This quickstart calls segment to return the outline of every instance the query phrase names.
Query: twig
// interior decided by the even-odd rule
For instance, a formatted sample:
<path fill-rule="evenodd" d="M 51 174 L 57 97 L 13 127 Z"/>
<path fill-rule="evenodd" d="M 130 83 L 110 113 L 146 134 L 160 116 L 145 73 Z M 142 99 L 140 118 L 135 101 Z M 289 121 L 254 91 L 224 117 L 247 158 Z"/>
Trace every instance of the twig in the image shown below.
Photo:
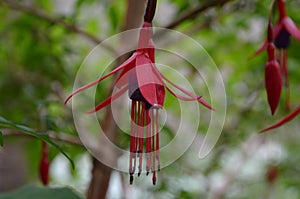
<path fill-rule="evenodd" d="M 15 10 L 24 12 L 32 15 L 49 22 L 52 23 L 60 25 L 70 32 L 76 33 L 86 38 L 95 44 L 100 44 L 103 40 L 83 30 L 74 24 L 65 21 L 60 18 L 48 15 L 48 14 L 43 11 L 30 6 L 25 5 L 18 3 L 15 2 L 11 0 L 0 0 L 0 3 L 2 3 L 6 5 L 6 6 Z M 112 47 L 105 44 L 102 44 L 107 50 L 116 55 L 118 54 L 116 50 L 112 48 Z"/>
<path fill-rule="evenodd" d="M 50 138 L 57 141 L 61 141 L 65 143 L 67 143 L 78 146 L 83 147 L 83 145 L 79 138 L 72 136 L 71 136 L 64 134 L 58 134 L 51 131 L 47 132 L 45 132 Z M 13 130 L 12 130 L 6 129 L 8 130 L 3 130 L 3 136 L 21 136 L 35 138 L 27 134 Z"/>
<path fill-rule="evenodd" d="M 196 7 L 192 9 L 187 11 L 177 18 L 172 22 L 168 25 L 164 27 L 165 28 L 158 31 L 154 34 L 154 37 L 155 39 L 160 38 L 166 33 L 168 29 L 174 29 L 182 23 L 186 21 L 194 18 L 201 13 L 205 12 L 207 9 L 218 6 L 221 6 L 225 4 L 230 1 L 234 1 L 232 0 L 209 0 L 202 4 L 201 4 Z M 208 25 L 208 23 L 204 23 L 203 25 Z"/>
<path fill-rule="evenodd" d="M 197 15 L 205 11 L 210 8 L 226 4 L 228 2 L 233 0 L 207 0 L 207 1 L 190 10 L 189 10 L 177 18 L 175 20 L 165 27 L 167 29 L 173 29 L 175 28 L 183 22 L 187 20 L 195 18 Z"/>

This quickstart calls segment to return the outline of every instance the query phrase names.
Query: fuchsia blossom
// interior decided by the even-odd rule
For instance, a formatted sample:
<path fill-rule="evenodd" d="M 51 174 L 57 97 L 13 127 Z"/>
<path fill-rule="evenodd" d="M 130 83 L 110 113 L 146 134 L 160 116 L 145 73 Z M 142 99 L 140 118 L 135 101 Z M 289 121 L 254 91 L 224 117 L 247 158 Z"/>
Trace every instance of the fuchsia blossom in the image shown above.
<path fill-rule="evenodd" d="M 300 31 L 292 20 L 287 16 L 286 11 L 285 4 L 285 0 L 277 0 L 277 5 L 279 12 L 279 19 L 274 28 L 272 32 L 275 37 L 275 45 L 277 49 L 277 59 L 279 62 L 287 91 L 286 92 L 286 107 L 289 111 L 290 108 L 289 99 L 289 85 L 288 74 L 287 53 L 287 49 L 290 44 L 291 35 L 300 42 Z M 275 110 L 278 104 L 277 100 L 278 94 L 275 94 L 277 89 L 277 93 L 279 92 L 279 82 L 278 84 L 279 79 L 278 76 L 275 84 L 274 76 L 272 81 L 271 76 L 268 80 L 266 76 L 266 84 L 268 96 L 269 103 L 271 107 L 272 114 L 275 106 Z M 277 128 L 287 123 L 296 117 L 300 112 L 300 106 L 282 119 L 276 123 L 260 131 L 261 133 L 269 131 Z M 274 55 L 273 57 L 274 52 L 272 52 L 274 47 L 270 47 L 270 37 L 269 39 L 270 31 L 269 27 L 268 34 L 268 39 L 254 54 L 254 56 L 258 55 L 262 51 L 267 48 L 268 54 L 268 60 L 269 58 L 268 64 L 270 61 L 270 55 L 274 61 Z M 273 73 L 279 73 L 274 69 L 278 66 L 273 66 L 274 70 Z M 278 64 L 273 63 L 274 65 Z M 269 24 L 270 27 L 270 21 Z"/>
<path fill-rule="evenodd" d="M 43 140 L 42 145 L 42 150 L 40 162 L 39 169 L 41 182 L 46 186 L 49 184 L 49 171 L 50 163 L 48 155 L 48 149 L 47 145 Z"/>
<path fill-rule="evenodd" d="M 281 68 L 282 75 L 284 80 L 284 84 L 286 88 L 286 107 L 288 111 L 290 109 L 290 105 L 289 98 L 290 97 L 289 90 L 289 86 L 288 65 L 287 60 L 288 58 L 287 49 L 290 45 L 291 40 L 291 36 L 293 36 L 296 40 L 300 41 L 300 31 L 293 21 L 287 14 L 285 4 L 285 0 L 277 0 L 277 6 L 279 14 L 279 18 L 276 24 L 273 29 L 273 33 L 275 41 L 274 42 L 275 45 L 277 50 L 276 57 L 279 62 L 279 64 Z M 268 41 L 265 41 L 261 46 L 254 54 L 253 56 L 255 56 L 259 54 L 266 49 L 268 45 Z M 272 11 L 271 10 L 270 15 L 272 15 Z"/>
<path fill-rule="evenodd" d="M 278 106 L 280 99 L 281 92 L 282 86 L 282 82 L 279 64 L 275 58 L 275 47 L 273 43 L 273 33 L 271 23 L 269 20 L 268 30 L 267 49 L 268 57 L 268 61 L 265 68 L 265 83 L 267 94 L 268 102 L 271 109 L 272 115 L 275 113 L 276 109 Z"/>
<path fill-rule="evenodd" d="M 146 167 L 147 176 L 151 171 L 153 184 L 156 184 L 156 171 L 160 170 L 159 137 L 158 110 L 164 105 L 165 93 L 165 88 L 173 95 L 181 100 L 190 101 L 197 101 L 211 110 L 213 108 L 200 97 L 177 85 L 172 82 L 159 72 L 155 65 L 155 49 L 152 37 L 152 20 L 154 15 L 156 0 L 149 0 L 142 28 L 140 30 L 138 45 L 137 49 L 130 58 L 114 70 L 95 81 L 83 86 L 74 92 L 66 99 L 66 103 L 76 94 L 97 84 L 108 77 L 120 71 L 116 84 L 118 91 L 95 107 L 95 108 L 87 113 L 93 113 L 98 111 L 108 105 L 127 91 L 131 100 L 131 119 L 130 142 L 129 175 L 130 173 L 130 184 L 133 184 L 133 176 L 137 167 L 137 161 L 138 163 L 138 177 L 142 171 L 142 166 L 144 146 L 145 141 Z M 184 95 L 176 94 L 166 83 L 170 85 L 183 93 Z"/>

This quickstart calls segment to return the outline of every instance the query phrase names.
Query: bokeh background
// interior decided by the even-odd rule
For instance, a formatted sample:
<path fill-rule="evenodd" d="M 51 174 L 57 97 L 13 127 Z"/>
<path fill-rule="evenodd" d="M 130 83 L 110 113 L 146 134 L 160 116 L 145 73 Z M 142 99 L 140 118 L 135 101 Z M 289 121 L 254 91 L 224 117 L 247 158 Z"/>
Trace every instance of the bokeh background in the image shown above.
<path fill-rule="evenodd" d="M 251 198 L 283 198 L 296 199 L 300 197 L 299 156 L 300 147 L 299 118 L 281 128 L 265 134 L 258 134 L 259 130 L 277 121 L 288 113 L 284 107 L 284 90 L 279 107 L 275 116 L 271 116 L 264 88 L 264 69 L 267 57 L 265 52 L 253 59 L 247 60 L 264 40 L 271 1 L 221 0 L 158 0 L 157 11 L 154 21 L 154 26 L 173 29 L 186 34 L 201 44 L 215 62 L 223 78 L 227 96 L 227 115 L 222 133 L 216 145 L 209 155 L 203 159 L 198 158 L 199 146 L 203 140 L 210 118 L 210 111 L 201 107 L 201 118 L 198 133 L 191 147 L 174 163 L 159 172 L 157 186 L 152 186 L 150 177 L 136 178 L 134 185 L 130 186 L 128 180 L 128 174 L 110 169 L 93 158 L 79 140 L 74 123 L 70 105 L 64 105 L 65 97 L 71 92 L 77 71 L 84 59 L 99 42 L 122 31 L 140 27 L 145 2 L 141 0 L 84 0 L 43 1 L 33 0 L 0 0 L 0 116 L 14 123 L 24 125 L 36 131 L 46 133 L 69 154 L 75 163 L 76 169 L 72 169 L 69 161 L 53 147 L 49 147 L 51 163 L 50 174 L 50 188 L 67 187 L 69 191 L 58 189 L 57 194 L 66 194 L 65 198 L 142 198 L 206 198 L 215 199 L 228 198 L 232 199 Z M 20 131 L 6 127 L 2 122 L 0 127 L 3 135 L 4 146 L 0 148 L 0 198 L 24 198 L 28 192 L 35 190 L 45 198 L 50 197 L 52 193 L 41 187 L 38 170 L 41 151 L 41 141 Z M 291 99 L 291 106 L 294 110 L 300 103 L 300 84 L 299 55 L 300 43 L 293 38 L 289 51 L 289 60 Z M 209 101 L 209 92 L 198 73 L 185 61 L 174 61 L 172 56 L 163 56 L 158 53 L 159 61 L 172 66 L 187 78 L 197 93 Z M 165 144 L 176 136 L 176 127 L 180 113 L 177 100 L 168 94 L 166 105 L 171 122 L 166 123 L 161 132 Z M 106 127 L 114 129 L 108 137 L 117 145 L 128 150 L 129 144 L 128 136 L 115 127 Z M 286 0 L 288 15 L 300 26 L 300 0 Z M 97 102 L 110 95 L 113 78 L 98 86 Z M 198 53 L 179 43 L 176 47 L 186 49 L 186 55 L 198 59 L 200 67 L 203 61 Z M 111 119 L 109 111 L 103 111 L 99 114 L 100 122 L 106 122 Z M 116 45 L 112 44 L 102 49 L 108 53 L 117 53 Z M 100 55 L 92 64 L 100 66 L 107 61 Z M 18 196 L 14 190 L 23 186 L 23 197 Z M 215 81 L 215 74 L 210 74 L 209 81 Z M 117 60 L 107 71 L 117 65 Z M 162 34 L 160 39 L 168 41 Z M 167 69 L 162 72 L 170 76 Z M 192 122 L 196 118 L 186 118 Z M 176 46 L 176 41 L 169 44 Z"/>

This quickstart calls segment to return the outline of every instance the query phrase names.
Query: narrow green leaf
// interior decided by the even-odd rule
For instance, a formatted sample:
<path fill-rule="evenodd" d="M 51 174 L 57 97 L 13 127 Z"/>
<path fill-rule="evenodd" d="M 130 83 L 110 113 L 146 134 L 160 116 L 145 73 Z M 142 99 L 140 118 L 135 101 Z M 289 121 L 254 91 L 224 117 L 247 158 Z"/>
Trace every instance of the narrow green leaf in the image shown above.
<path fill-rule="evenodd" d="M 3 134 L 0 130 L 0 146 L 3 147 Z"/>
<path fill-rule="evenodd" d="M 71 164 L 73 169 L 75 168 L 74 162 L 73 161 L 66 152 L 64 152 L 62 148 L 50 139 L 48 135 L 43 133 L 37 132 L 33 130 L 32 129 L 22 125 L 16 124 L 2 117 L 0 117 L 0 127 L 5 128 L 13 129 L 27 134 L 35 137 L 39 139 L 44 141 L 50 145 L 51 145 L 57 149 L 59 151 L 69 160 Z"/>

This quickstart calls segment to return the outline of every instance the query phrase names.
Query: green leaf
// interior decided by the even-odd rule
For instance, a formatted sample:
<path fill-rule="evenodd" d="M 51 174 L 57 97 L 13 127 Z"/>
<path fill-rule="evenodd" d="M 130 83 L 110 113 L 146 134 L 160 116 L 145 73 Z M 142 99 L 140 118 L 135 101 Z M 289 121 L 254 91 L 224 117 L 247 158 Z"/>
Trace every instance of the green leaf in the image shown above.
<path fill-rule="evenodd" d="M 0 199 L 31 199 L 35 198 L 44 199 L 54 199 L 52 198 L 59 199 L 82 199 L 82 197 L 78 196 L 74 191 L 68 188 L 53 188 L 41 187 L 29 186 L 25 186 L 17 190 L 7 193 L 4 194 L 0 194 Z"/>
<path fill-rule="evenodd" d="M 0 132 L 0 146 L 3 147 L 3 135 L 1 131 Z"/>
<path fill-rule="evenodd" d="M 61 152 L 70 162 L 72 166 L 73 170 L 75 167 L 74 163 L 73 161 L 66 152 L 64 152 L 62 148 L 50 139 L 48 135 L 43 133 L 37 132 L 27 127 L 22 125 L 16 124 L 2 117 L 0 117 L 0 127 L 5 128 L 13 129 L 27 134 L 35 137 L 39 139 L 44 141 L 50 145 L 51 145 Z"/>

